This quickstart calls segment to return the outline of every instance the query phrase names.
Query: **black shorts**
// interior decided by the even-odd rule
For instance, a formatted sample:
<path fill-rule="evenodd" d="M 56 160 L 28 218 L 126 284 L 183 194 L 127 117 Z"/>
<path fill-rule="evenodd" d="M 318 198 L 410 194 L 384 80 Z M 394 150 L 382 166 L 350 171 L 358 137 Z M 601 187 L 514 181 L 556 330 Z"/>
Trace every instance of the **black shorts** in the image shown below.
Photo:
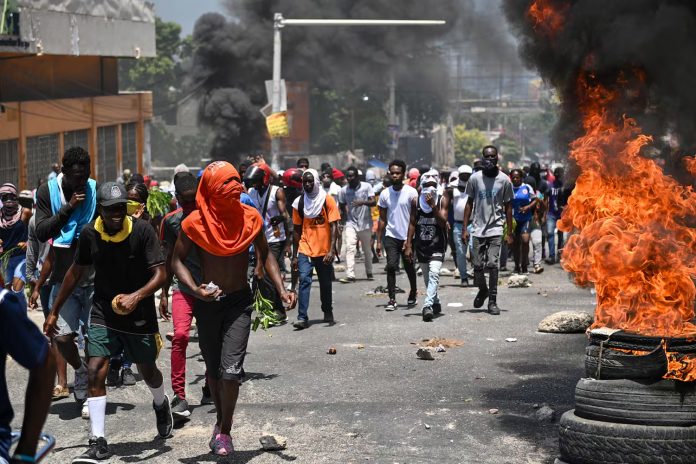
<path fill-rule="evenodd" d="M 253 297 L 250 289 L 246 288 L 224 297 L 220 301 L 206 302 L 196 299 L 194 305 L 194 315 L 197 321 L 200 348 L 204 358 L 208 374 L 218 379 L 243 381 L 244 375 L 243 363 L 246 353 L 251 326 L 251 314 L 253 310 Z"/>

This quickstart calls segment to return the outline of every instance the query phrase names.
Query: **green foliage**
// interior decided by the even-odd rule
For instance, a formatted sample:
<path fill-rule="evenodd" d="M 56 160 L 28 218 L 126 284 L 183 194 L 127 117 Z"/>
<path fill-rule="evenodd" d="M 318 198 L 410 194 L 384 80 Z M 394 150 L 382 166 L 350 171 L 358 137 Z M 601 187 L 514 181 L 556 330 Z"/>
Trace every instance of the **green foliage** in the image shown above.
<path fill-rule="evenodd" d="M 518 163 L 522 155 L 522 150 L 519 143 L 519 139 L 507 134 L 501 134 L 498 138 L 494 140 L 492 144 L 499 148 L 498 149 L 500 154 L 500 162 L 501 166 L 506 166 L 510 162 L 516 164 Z"/>
<path fill-rule="evenodd" d="M 455 159 L 457 165 L 466 164 L 472 165 L 475 158 L 480 157 L 481 150 L 490 143 L 484 133 L 477 129 L 467 129 L 465 125 L 458 125 L 454 127 L 455 149 Z"/>
<path fill-rule="evenodd" d="M 146 207 L 151 217 L 156 217 L 163 216 L 169 212 L 169 207 L 172 195 L 166 192 L 161 191 L 156 187 L 152 187 L 149 191 Z"/>
<path fill-rule="evenodd" d="M 253 305 L 256 315 L 252 324 L 252 330 L 255 331 L 261 326 L 266 331 L 270 326 L 279 324 L 281 322 L 273 308 L 273 302 L 263 297 L 261 291 L 257 288 L 254 294 L 254 300 Z"/>

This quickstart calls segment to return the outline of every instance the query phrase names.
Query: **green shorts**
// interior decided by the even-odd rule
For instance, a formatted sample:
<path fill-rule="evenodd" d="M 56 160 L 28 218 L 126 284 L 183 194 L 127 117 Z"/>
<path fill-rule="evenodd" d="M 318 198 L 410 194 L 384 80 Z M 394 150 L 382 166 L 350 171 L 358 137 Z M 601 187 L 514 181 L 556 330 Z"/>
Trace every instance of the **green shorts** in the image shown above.
<path fill-rule="evenodd" d="M 90 357 L 100 357 L 109 358 L 119 354 L 123 348 L 128 359 L 137 364 L 154 364 L 158 357 L 161 348 L 163 344 L 159 333 L 153 334 L 135 334 L 117 331 L 103 326 L 93 325 L 89 327 L 88 336 L 88 352 Z"/>

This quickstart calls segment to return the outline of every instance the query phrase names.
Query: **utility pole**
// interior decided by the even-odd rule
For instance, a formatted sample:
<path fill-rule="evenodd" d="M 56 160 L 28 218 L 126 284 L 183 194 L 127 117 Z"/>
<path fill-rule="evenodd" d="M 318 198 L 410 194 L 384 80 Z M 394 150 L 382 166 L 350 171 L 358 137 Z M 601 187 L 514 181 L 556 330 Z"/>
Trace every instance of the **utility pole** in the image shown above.
<path fill-rule="evenodd" d="M 281 102 L 281 29 L 286 26 L 392 26 L 438 26 L 445 25 L 447 21 L 439 20 L 379 20 L 357 19 L 285 19 L 281 13 L 274 13 L 274 51 L 273 62 L 272 109 L 273 113 L 280 112 Z M 280 140 L 273 137 L 272 142 L 271 164 L 274 169 L 279 169 Z M 390 109 L 390 124 L 394 124 L 396 118 L 395 109 L 393 74 L 390 79 L 391 83 L 390 98 L 392 105 Z"/>

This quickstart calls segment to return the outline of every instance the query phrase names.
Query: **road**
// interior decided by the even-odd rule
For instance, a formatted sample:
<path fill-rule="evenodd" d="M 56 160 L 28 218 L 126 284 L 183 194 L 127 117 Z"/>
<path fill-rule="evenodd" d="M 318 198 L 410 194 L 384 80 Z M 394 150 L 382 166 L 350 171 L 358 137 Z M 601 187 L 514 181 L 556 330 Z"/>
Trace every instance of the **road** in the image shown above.
<path fill-rule="evenodd" d="M 294 461 L 301 463 L 552 463 L 557 454 L 557 416 L 573 407 L 573 387 L 583 373 L 584 334 L 546 334 L 535 331 L 539 320 L 553 312 L 570 309 L 592 311 L 594 298 L 589 291 L 576 288 L 558 266 L 548 267 L 542 275 L 531 275 L 532 287 L 514 290 L 502 285 L 499 293 L 500 317 L 472 308 L 475 289 L 461 289 L 453 277 L 441 277 L 442 316 L 424 324 L 417 308 L 385 312 L 386 296 L 366 296 L 367 291 L 387 282 L 381 264 L 373 282 L 361 280 L 353 284 L 334 283 L 335 326 L 321 323 L 318 285 L 313 284 L 310 317 L 315 323 L 307 330 L 296 332 L 290 324 L 252 334 L 245 366 L 249 378 L 242 387 L 233 429 L 236 451 L 233 457 L 216 459 L 206 448 L 214 419 L 213 406 L 199 406 L 204 368 L 196 339 L 189 345 L 187 391 L 193 408 L 192 419 L 165 441 L 153 438 L 156 433 L 150 392 L 141 380 L 133 387 L 109 388 L 106 427 L 107 438 L 115 456 L 110 462 L 181 463 L 185 464 L 219 462 L 264 464 Z M 53 403 L 45 429 L 57 437 L 56 449 L 48 463 L 67 463 L 86 448 L 89 430 L 88 421 L 80 419 L 80 408 L 70 398 Z M 417 360 L 415 343 L 437 336 L 463 341 L 463 346 L 435 354 L 435 361 Z M 20 424 L 26 375 L 15 363 L 8 363 L 8 383 L 16 411 L 15 428 Z M 287 450 L 271 453 L 260 450 L 259 437 L 266 432 L 288 437 Z M 535 406 L 545 403 L 556 411 L 555 423 L 542 423 L 535 418 Z M 169 394 L 169 343 L 159 357 Z M 407 289 L 406 275 L 398 276 L 398 285 Z M 171 330 L 171 323 L 160 323 L 161 333 Z M 39 324 L 43 318 L 38 311 L 30 314 Z M 326 354 L 333 345 L 338 354 Z M 358 264 L 358 279 L 365 274 Z M 399 302 L 405 305 L 405 295 L 399 295 Z"/>

